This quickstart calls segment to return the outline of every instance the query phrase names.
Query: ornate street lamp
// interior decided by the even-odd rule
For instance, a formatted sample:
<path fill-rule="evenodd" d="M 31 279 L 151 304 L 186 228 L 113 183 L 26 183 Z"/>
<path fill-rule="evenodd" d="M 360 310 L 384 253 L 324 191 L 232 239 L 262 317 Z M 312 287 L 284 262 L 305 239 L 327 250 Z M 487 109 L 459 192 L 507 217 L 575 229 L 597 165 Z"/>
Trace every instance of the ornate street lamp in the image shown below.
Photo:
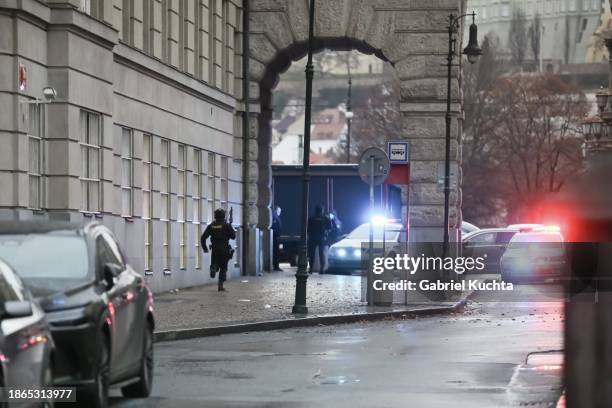
<path fill-rule="evenodd" d="M 472 64 L 476 63 L 482 54 L 482 50 L 478 44 L 477 27 L 475 23 L 475 12 L 469 14 L 465 14 L 457 17 L 452 14 L 449 17 L 448 33 L 447 76 L 447 96 L 446 125 L 445 167 L 444 186 L 444 226 L 443 249 L 443 256 L 447 256 L 449 244 L 449 213 L 450 191 L 450 155 L 451 133 L 451 123 L 452 119 L 451 110 L 451 96 L 452 74 L 453 61 L 456 56 L 456 45 L 457 41 L 456 36 L 459 26 L 460 21 L 467 16 L 472 16 L 472 23 L 469 29 L 469 39 L 468 44 L 463 51 L 463 54 L 467 56 L 468 62 Z"/>
<path fill-rule="evenodd" d="M 609 95 L 608 91 L 602 86 L 601 86 L 599 90 L 596 94 L 596 99 L 598 108 L 600 113 L 604 111 L 607 106 Z"/>
<path fill-rule="evenodd" d="M 298 257 L 298 265 L 296 273 L 296 281 L 295 302 L 291 313 L 298 314 L 305 314 L 309 311 L 306 305 L 306 295 L 308 274 L 307 271 L 307 243 L 309 188 L 310 175 L 309 174 L 311 117 L 312 97 L 312 85 L 314 73 L 313 59 L 314 37 L 314 16 L 315 0 L 310 0 L 309 19 L 308 54 L 306 69 L 305 121 L 304 125 L 303 153 L 302 196 L 302 212 L 300 245 Z"/>

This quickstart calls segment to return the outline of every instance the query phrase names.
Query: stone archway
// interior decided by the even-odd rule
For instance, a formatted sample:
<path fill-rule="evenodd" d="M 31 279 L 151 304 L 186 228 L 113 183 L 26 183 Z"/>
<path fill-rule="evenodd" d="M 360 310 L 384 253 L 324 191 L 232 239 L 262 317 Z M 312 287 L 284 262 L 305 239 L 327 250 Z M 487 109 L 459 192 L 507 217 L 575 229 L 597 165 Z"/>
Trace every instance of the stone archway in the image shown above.
<path fill-rule="evenodd" d="M 447 39 L 448 15 L 461 13 L 466 8 L 463 0 L 316 0 L 315 19 L 315 49 L 355 50 L 368 54 L 374 54 L 393 65 L 401 82 L 400 107 L 402 121 L 400 138 L 410 141 L 411 181 L 409 192 L 404 193 L 403 214 L 411 224 L 411 241 L 442 241 L 444 193 L 437 187 L 437 168 L 444 160 L 445 117 L 446 109 L 446 68 L 444 64 L 448 46 Z M 249 144 L 249 203 L 257 203 L 249 209 L 249 220 L 263 230 L 269 229 L 271 218 L 271 132 L 269 123 L 271 116 L 271 93 L 278 80 L 279 74 L 307 53 L 308 17 L 308 0 L 252 0 L 250 4 L 249 58 L 250 92 L 250 106 L 261 107 L 251 112 L 250 140 L 254 142 Z M 456 118 L 452 127 L 451 161 L 460 162 L 460 115 L 459 70 L 454 69 L 452 82 L 453 110 Z M 456 188 L 451 194 L 451 226 L 457 225 L 460 218 L 460 189 Z"/>

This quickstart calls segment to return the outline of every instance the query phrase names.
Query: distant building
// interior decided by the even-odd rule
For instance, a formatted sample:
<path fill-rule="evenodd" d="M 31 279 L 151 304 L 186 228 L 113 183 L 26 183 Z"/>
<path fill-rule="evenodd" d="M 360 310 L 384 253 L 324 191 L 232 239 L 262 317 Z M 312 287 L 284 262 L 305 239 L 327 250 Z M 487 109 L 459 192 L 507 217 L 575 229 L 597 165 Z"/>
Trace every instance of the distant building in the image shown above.
<path fill-rule="evenodd" d="M 310 150 L 312 154 L 311 159 L 312 164 L 332 163 L 332 153 L 336 152 L 345 136 L 346 130 L 346 119 L 343 111 L 339 108 L 327 108 L 313 114 L 311 129 L 311 141 Z M 293 118 L 292 124 L 282 123 L 285 119 L 277 123 L 275 129 L 280 132 L 282 128 L 287 132 L 279 137 L 279 141 L 273 148 L 272 158 L 274 163 L 293 164 L 298 164 L 302 163 L 303 147 L 304 115 L 302 114 L 297 118 Z"/>
<path fill-rule="evenodd" d="M 343 111 L 338 108 L 328 108 L 320 111 L 313 115 L 313 128 L 311 132 L 311 136 L 313 140 L 332 140 L 337 141 L 339 140 L 346 125 L 346 119 Z"/>
<path fill-rule="evenodd" d="M 608 7 L 608 0 L 468 0 L 468 10 L 476 12 L 479 32 L 483 36 L 491 33 L 499 39 L 500 51 L 503 56 L 510 57 L 509 34 L 514 9 L 521 9 L 525 13 L 527 29 L 532 25 L 535 15 L 540 14 L 542 28 L 541 35 L 541 56 L 545 70 L 551 70 L 563 64 L 574 64 L 587 62 L 587 49 L 592 45 L 594 31 L 599 27 L 604 6 Z M 527 49 L 525 54 L 526 60 L 535 60 L 528 40 Z"/>

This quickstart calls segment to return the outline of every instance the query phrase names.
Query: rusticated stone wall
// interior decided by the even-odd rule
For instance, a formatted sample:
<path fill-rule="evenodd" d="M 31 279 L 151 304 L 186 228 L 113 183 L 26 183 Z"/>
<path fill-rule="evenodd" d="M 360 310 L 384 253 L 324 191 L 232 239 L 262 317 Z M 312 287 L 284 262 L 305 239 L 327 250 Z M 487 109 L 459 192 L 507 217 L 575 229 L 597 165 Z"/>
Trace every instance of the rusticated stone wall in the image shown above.
<path fill-rule="evenodd" d="M 317 0 L 315 12 L 316 49 L 353 49 L 375 55 L 391 63 L 397 71 L 401 82 L 401 134 L 397 137 L 410 141 L 411 183 L 409 190 L 403 195 L 405 216 L 410 221 L 412 241 L 442 241 L 443 212 L 444 196 L 437 184 L 437 167 L 444 162 L 446 95 L 446 54 L 448 47 L 447 27 L 449 15 L 463 12 L 465 5 L 463 0 Z M 305 55 L 308 30 L 308 0 L 252 0 L 250 4 L 250 74 L 252 83 L 251 104 L 257 124 L 251 127 L 251 139 L 257 139 L 250 150 L 250 168 L 257 172 L 257 189 L 249 189 L 250 202 L 256 202 L 258 226 L 265 230 L 270 226 L 271 193 L 269 112 L 271 107 L 272 92 L 280 74 L 292 63 Z M 459 70 L 454 68 L 452 80 L 453 109 L 451 157 L 452 162 L 460 162 L 461 111 L 460 107 Z M 451 195 L 451 226 L 458 226 L 460 219 L 461 195 L 458 187 Z"/>

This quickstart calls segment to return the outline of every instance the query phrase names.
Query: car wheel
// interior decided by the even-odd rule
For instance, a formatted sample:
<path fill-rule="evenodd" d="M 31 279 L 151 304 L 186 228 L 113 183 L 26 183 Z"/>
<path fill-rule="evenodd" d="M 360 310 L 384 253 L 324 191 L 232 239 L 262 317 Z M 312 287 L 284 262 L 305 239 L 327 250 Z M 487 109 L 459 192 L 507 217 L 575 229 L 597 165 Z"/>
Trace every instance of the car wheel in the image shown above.
<path fill-rule="evenodd" d="M 146 398 L 150 395 L 152 388 L 154 365 L 153 336 L 153 331 L 151 325 L 147 323 L 145 330 L 143 342 L 143 353 L 138 381 L 134 383 L 122 388 L 122 393 L 125 397 L 134 398 Z"/>
<path fill-rule="evenodd" d="M 100 333 L 100 343 L 99 352 L 97 357 L 96 368 L 94 379 L 94 384 L 85 393 L 88 405 L 94 408 L 106 408 L 108 405 L 108 398 L 110 383 L 110 343 L 108 337 L 105 333 Z"/>

